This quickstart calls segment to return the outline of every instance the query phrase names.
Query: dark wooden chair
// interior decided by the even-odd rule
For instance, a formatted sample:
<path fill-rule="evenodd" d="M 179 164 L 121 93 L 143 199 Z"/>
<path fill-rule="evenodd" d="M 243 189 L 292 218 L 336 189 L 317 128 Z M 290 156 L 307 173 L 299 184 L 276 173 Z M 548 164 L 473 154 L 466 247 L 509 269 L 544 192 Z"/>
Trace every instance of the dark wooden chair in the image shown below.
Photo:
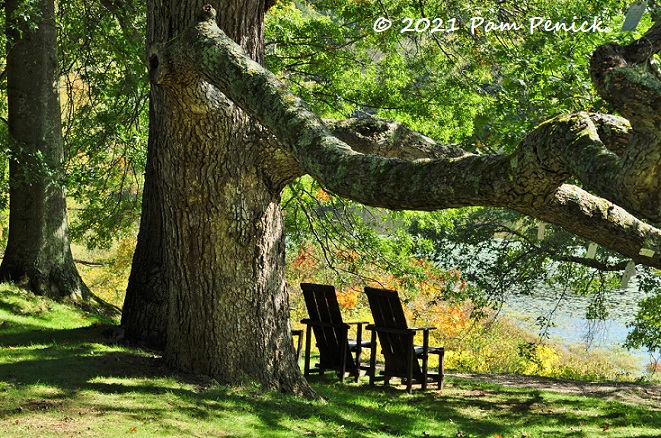
<path fill-rule="evenodd" d="M 411 392 L 414 381 L 420 383 L 424 391 L 427 387 L 428 382 L 438 382 L 438 390 L 442 389 L 444 374 L 444 347 L 432 347 L 428 345 L 430 331 L 434 327 L 408 328 L 401 302 L 396 291 L 366 287 L 365 289 L 375 324 L 366 326 L 372 333 L 371 359 L 369 372 L 370 386 L 376 381 L 376 341 L 377 333 L 385 360 L 385 367 L 382 378 L 387 386 L 392 377 L 398 377 L 405 381 L 407 386 L 407 392 Z M 430 354 L 439 355 L 439 362 L 438 373 L 428 372 L 428 359 Z M 414 336 L 422 330 L 423 335 L 423 345 L 414 345 Z"/>
<path fill-rule="evenodd" d="M 297 357 L 297 363 L 300 362 L 302 356 L 303 336 L 303 330 L 299 329 L 294 329 L 296 330 L 291 330 L 292 338 L 297 337 L 296 351 Z"/>
<path fill-rule="evenodd" d="M 355 382 L 359 379 L 361 370 L 367 370 L 368 366 L 362 366 L 360 360 L 362 348 L 370 348 L 371 342 L 362 340 L 362 327 L 368 322 L 343 322 L 334 286 L 302 283 L 301 286 L 309 315 L 309 319 L 304 319 L 300 322 L 306 325 L 306 343 L 304 363 L 304 373 L 306 377 L 312 372 L 322 373 L 327 370 L 337 371 L 343 383 L 347 373 L 355 376 Z M 320 356 L 319 362 L 314 369 L 310 369 L 311 332 L 313 330 Z M 357 328 L 357 336 L 355 340 L 348 338 L 349 328 L 354 324 Z"/>

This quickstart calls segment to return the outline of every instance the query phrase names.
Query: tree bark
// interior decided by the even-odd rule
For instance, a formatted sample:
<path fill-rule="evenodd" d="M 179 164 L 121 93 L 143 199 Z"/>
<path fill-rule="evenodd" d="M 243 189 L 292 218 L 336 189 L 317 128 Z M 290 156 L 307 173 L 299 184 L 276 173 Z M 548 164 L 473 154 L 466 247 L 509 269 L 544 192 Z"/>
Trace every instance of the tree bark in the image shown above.
<path fill-rule="evenodd" d="M 157 155 L 161 150 L 158 146 L 160 139 L 160 127 L 167 123 L 162 113 L 155 110 L 154 103 L 164 99 L 156 95 L 160 90 L 152 88 L 150 102 L 150 128 L 141 215 L 141 223 L 122 312 L 122 325 L 125 329 L 124 340 L 134 344 L 160 350 L 164 349 L 166 344 L 166 335 L 168 303 L 165 286 L 165 275 L 163 263 L 163 250 L 166 244 L 163 228 L 163 201 Z"/>
<path fill-rule="evenodd" d="M 631 211 L 656 223 L 661 223 L 661 75 L 657 67 L 651 62 L 654 55 L 661 50 L 661 17 L 655 15 L 659 13 L 659 9 L 654 8 L 652 14 L 657 23 L 639 39 L 625 46 L 615 43 L 606 44 L 597 48 L 592 56 L 590 70 L 593 82 L 598 92 L 617 112 L 630 121 L 632 128 L 632 134 L 627 146 L 618 155 L 617 169 L 608 177 L 610 188 L 608 198 Z"/>
<path fill-rule="evenodd" d="M 268 387 L 311 397 L 315 396 L 299 370 L 291 339 L 288 298 L 284 278 L 284 229 L 279 205 L 281 189 L 295 174 L 287 169 L 292 163 L 273 144 L 272 138 L 248 116 L 211 85 L 198 76 L 182 70 L 172 81 L 152 88 L 148 169 L 141 228 L 125 305 L 126 335 L 130 341 L 148 341 L 164 347 L 164 359 L 177 369 L 210 375 L 224 384 L 254 379 Z M 231 1 L 223 1 L 219 23 L 257 63 L 263 61 L 263 33 L 264 1 Z M 179 35 L 200 12 L 202 4 L 196 1 L 163 0 L 150 2 L 148 6 L 148 41 L 150 49 L 150 70 L 158 69 L 158 58 L 153 56 L 154 50 Z"/>
<path fill-rule="evenodd" d="M 25 2 L 10 0 L 5 3 L 6 9 L 8 42 L 7 53 L 7 71 L 10 172 L 10 214 L 8 243 L 0 270 L 0 278 L 5 281 L 11 281 L 36 293 L 58 298 L 88 299 L 89 291 L 79 276 L 70 250 L 63 168 L 64 159 L 59 98 L 56 29 L 53 0 L 38 0 L 29 21 L 15 18 L 15 10 Z"/>

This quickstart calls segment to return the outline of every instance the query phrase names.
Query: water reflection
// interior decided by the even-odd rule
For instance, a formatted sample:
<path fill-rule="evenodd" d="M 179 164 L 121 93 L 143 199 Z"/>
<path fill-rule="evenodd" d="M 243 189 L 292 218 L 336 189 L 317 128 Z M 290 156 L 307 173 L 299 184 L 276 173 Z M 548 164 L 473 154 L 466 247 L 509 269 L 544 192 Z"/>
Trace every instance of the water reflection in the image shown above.
<path fill-rule="evenodd" d="M 638 307 L 638 301 L 645 297 L 633 283 L 627 289 L 610 292 L 605 298 L 608 314 L 607 320 L 587 320 L 586 312 L 594 297 L 577 296 L 559 293 L 548 288 L 541 288 L 530 295 L 512 294 L 507 298 L 503 307 L 504 314 L 520 322 L 527 330 L 540 331 L 535 319 L 541 316 L 550 318 L 553 323 L 548 329 L 550 339 L 565 345 L 582 345 L 587 348 L 616 349 L 621 350 L 628 332 L 626 325 L 634 320 Z M 650 361 L 650 354 L 645 350 L 640 349 L 628 351 L 640 361 L 642 373 Z"/>

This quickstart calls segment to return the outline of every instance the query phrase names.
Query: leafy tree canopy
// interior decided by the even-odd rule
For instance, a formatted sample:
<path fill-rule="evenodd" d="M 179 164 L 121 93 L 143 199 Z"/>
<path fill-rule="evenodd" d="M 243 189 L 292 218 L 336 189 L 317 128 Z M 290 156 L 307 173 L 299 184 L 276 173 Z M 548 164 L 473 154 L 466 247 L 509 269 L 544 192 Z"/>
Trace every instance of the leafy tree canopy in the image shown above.
<path fill-rule="evenodd" d="M 608 111 L 606 104 L 595 92 L 589 76 L 588 62 L 593 49 L 608 41 L 630 42 L 641 34 L 618 32 L 624 17 L 621 2 L 549 2 L 545 1 L 464 3 L 458 2 L 429 2 L 282 1 L 272 9 L 267 22 L 268 66 L 322 115 L 331 118 L 371 115 L 397 120 L 440 141 L 455 141 L 468 151 L 511 151 L 537 124 L 552 117 L 581 110 Z M 430 257 L 447 269 L 455 267 L 470 281 L 474 300 L 498 305 L 509 292 L 527 293 L 545 283 L 557 290 L 595 296 L 590 318 L 606 317 L 602 295 L 619 289 L 621 276 L 629 260 L 600 246 L 593 257 L 586 257 L 590 241 L 511 211 L 480 208 L 430 213 L 387 213 L 330 197 L 328 202 L 337 206 L 303 205 L 303 199 L 319 203 L 316 186 L 307 189 L 308 197 L 301 197 L 301 182 L 284 201 L 289 210 L 288 228 L 299 244 L 304 221 L 308 238 L 327 246 L 340 245 L 365 250 L 365 260 L 380 260 L 389 252 L 361 233 L 354 212 L 365 212 L 398 224 L 400 231 L 384 232 L 380 237 L 402 244 L 395 234 L 407 229 L 409 245 L 401 245 L 421 257 Z M 486 21 L 526 23 L 530 17 L 544 17 L 556 22 L 601 20 L 609 32 L 564 32 L 550 33 L 515 30 L 486 32 L 482 27 L 472 34 L 469 19 L 480 16 Z M 456 19 L 458 31 L 447 33 L 401 33 L 404 17 Z M 658 286 L 658 278 L 652 269 L 638 266 L 639 287 L 648 294 Z M 379 16 L 388 17 L 394 24 L 388 32 L 376 33 L 369 26 Z M 383 257 L 375 257 L 365 246 L 373 243 Z M 337 235 L 352 236 L 345 229 L 353 230 L 355 238 L 348 242 Z M 394 257 L 390 267 L 403 266 L 403 260 Z M 539 227 L 545 227 L 545 239 L 538 239 Z M 639 29 L 650 25 L 648 17 Z"/>

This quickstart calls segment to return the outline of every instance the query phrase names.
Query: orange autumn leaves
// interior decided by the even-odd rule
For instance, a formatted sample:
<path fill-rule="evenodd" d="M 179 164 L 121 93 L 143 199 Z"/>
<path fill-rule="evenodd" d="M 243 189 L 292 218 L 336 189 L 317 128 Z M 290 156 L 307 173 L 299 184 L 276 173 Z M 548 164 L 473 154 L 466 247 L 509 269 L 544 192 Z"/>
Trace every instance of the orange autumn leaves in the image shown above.
<path fill-rule="evenodd" d="M 421 272 L 419 280 L 411 284 L 411 279 L 402 279 L 390 273 L 386 273 L 368 264 L 364 265 L 359 273 L 354 272 L 355 263 L 360 256 L 358 252 L 346 249 L 335 251 L 334 256 L 344 266 L 335 266 L 335 272 L 327 272 L 323 275 L 323 255 L 318 254 L 314 246 L 299 247 L 296 257 L 290 262 L 288 276 L 292 287 L 303 281 L 332 284 L 336 287 L 338 303 L 343 311 L 366 316 L 370 314 L 367 304 L 361 295 L 364 286 L 370 286 L 396 290 L 400 292 L 407 319 L 412 326 L 432 326 L 438 328 L 431 335 L 440 342 L 444 339 L 456 337 L 471 326 L 474 322 L 471 318 L 471 303 L 452 304 L 442 299 L 443 290 L 449 288 L 465 289 L 466 284 L 458 270 L 453 269 L 448 272 L 441 270 L 428 260 L 420 259 L 409 262 Z M 337 272 L 351 272 L 358 275 L 344 277 L 344 285 L 334 277 Z"/>
<path fill-rule="evenodd" d="M 452 304 L 442 299 L 442 290 L 448 287 L 453 287 L 463 290 L 466 286 L 466 282 L 462 279 L 459 271 L 455 269 L 448 272 L 440 271 L 427 260 L 420 259 L 414 262 L 424 270 L 426 278 L 416 284 L 412 291 L 408 292 L 397 280 L 393 279 L 391 288 L 399 291 L 403 301 L 407 320 L 418 326 L 429 326 L 437 328 L 436 332 L 432 333 L 432 337 L 450 338 L 455 337 L 468 328 L 472 323 L 470 316 L 471 307 L 469 303 Z"/>
<path fill-rule="evenodd" d="M 317 265 L 317 261 L 315 255 L 315 248 L 312 246 L 298 248 L 298 256 L 291 262 L 290 267 L 297 276 L 305 277 L 309 273 L 315 269 Z"/>
<path fill-rule="evenodd" d="M 337 291 L 337 296 L 338 302 L 341 308 L 348 310 L 355 309 L 358 303 L 360 294 L 362 290 L 356 286 L 351 286 Z"/>

